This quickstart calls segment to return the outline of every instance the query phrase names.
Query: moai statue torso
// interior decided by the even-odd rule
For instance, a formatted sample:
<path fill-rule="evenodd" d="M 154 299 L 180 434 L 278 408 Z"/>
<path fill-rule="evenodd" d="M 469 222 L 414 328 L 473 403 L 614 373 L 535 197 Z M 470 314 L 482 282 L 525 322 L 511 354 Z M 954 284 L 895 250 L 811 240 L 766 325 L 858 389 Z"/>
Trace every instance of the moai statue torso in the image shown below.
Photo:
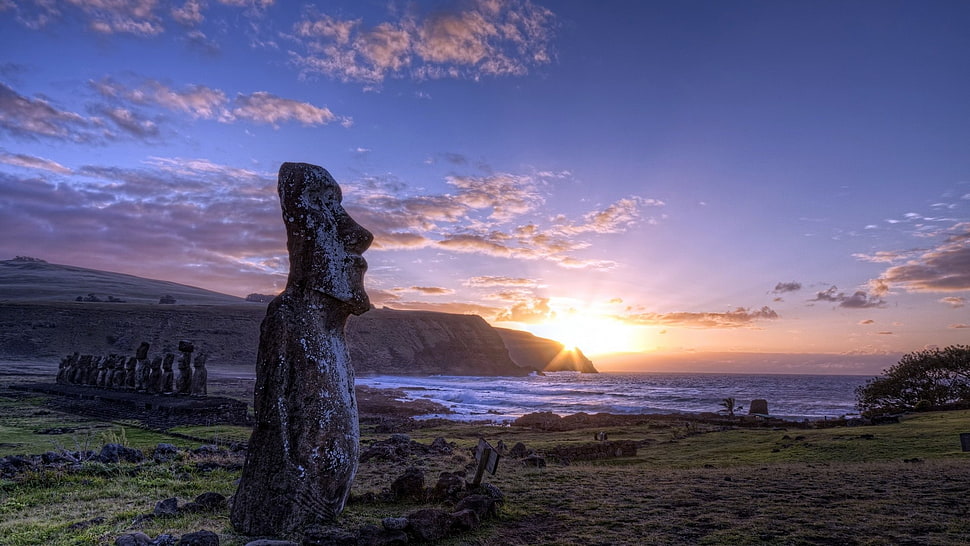
<path fill-rule="evenodd" d="M 126 362 L 124 370 L 125 370 L 121 387 L 127 389 L 135 389 L 136 385 L 136 381 L 138 361 L 136 357 L 131 357 Z"/>
<path fill-rule="evenodd" d="M 174 379 L 173 364 L 175 355 L 171 353 L 167 353 L 163 359 L 160 386 L 159 392 L 168 394 L 174 392 Z"/>
<path fill-rule="evenodd" d="M 147 390 L 147 385 L 150 372 L 150 362 L 148 358 L 148 353 L 150 346 L 148 342 L 142 342 L 135 354 L 137 360 L 135 374 L 134 388 L 140 391 Z"/>
<path fill-rule="evenodd" d="M 151 362 L 149 368 L 148 377 L 146 381 L 146 390 L 150 393 L 157 393 L 161 392 L 162 374 L 162 356 L 158 354 Z"/>
<path fill-rule="evenodd" d="M 206 368 L 207 352 L 200 352 L 196 357 L 193 363 L 193 370 L 191 378 L 190 392 L 194 396 L 205 396 L 207 393 L 207 372 Z"/>
<path fill-rule="evenodd" d="M 189 394 L 191 390 L 191 378 L 192 370 L 191 366 L 192 354 L 194 350 L 194 345 L 190 342 L 184 340 L 179 342 L 179 350 L 182 354 L 178 367 L 178 375 L 176 379 L 175 392 L 179 394 Z"/>

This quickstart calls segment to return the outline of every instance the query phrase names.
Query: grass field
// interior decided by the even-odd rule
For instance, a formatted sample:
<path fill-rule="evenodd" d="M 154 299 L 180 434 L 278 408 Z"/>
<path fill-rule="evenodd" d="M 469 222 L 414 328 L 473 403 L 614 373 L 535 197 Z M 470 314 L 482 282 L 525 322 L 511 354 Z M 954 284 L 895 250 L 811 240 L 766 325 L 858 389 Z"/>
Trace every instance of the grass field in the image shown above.
<path fill-rule="evenodd" d="M 970 411 L 917 414 L 891 426 L 818 429 L 729 429 L 677 422 L 605 429 L 611 440 L 637 440 L 642 446 L 635 457 L 562 465 L 551 460 L 545 468 L 526 467 L 513 458 L 502 459 L 497 475 L 487 477 L 508 497 L 496 521 L 444 544 L 516 545 L 559 544 L 970 544 L 970 455 L 960 451 L 959 433 L 970 432 Z M 79 470 L 31 472 L 0 483 L 0 545 L 112 544 L 116 536 L 136 529 L 155 537 L 161 533 L 181 534 L 207 528 L 220 534 L 222 544 L 245 544 L 247 539 L 233 534 L 226 510 L 134 523 L 137 515 L 151 512 L 157 501 L 174 496 L 184 503 L 207 490 L 232 495 L 242 456 L 184 454 L 175 461 L 108 465 L 88 461 Z M 122 441 L 149 453 L 159 441 L 194 448 L 199 444 L 122 423 L 103 423 L 53 411 L 44 405 L 44 398 L 0 389 L 0 455 L 100 447 L 106 441 Z M 592 441 L 592 431 L 540 432 L 504 426 L 454 424 L 411 432 L 411 438 L 426 444 L 441 436 L 458 446 L 452 455 L 418 457 L 395 463 L 374 460 L 362 463 L 353 492 L 356 499 L 383 490 L 410 465 L 423 468 L 432 484 L 440 471 L 460 470 L 472 461 L 469 452 L 481 437 L 510 446 L 519 441 L 540 452 Z M 353 500 L 340 519 L 349 528 L 410 512 L 426 505 Z M 245 439 L 247 430 L 237 427 L 190 427 L 174 432 L 229 441 Z M 364 445 L 388 437 L 364 428 Z"/>

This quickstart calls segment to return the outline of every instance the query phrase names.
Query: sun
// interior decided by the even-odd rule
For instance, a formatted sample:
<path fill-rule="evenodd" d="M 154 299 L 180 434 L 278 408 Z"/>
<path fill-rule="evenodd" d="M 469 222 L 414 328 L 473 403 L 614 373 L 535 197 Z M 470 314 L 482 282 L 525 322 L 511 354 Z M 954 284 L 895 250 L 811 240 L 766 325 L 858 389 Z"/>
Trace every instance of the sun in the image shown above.
<path fill-rule="evenodd" d="M 585 355 L 598 355 L 616 353 L 645 351 L 650 349 L 645 333 L 642 328 L 638 328 L 609 317 L 574 313 L 539 324 L 530 325 L 528 329 L 537 335 L 558 341 L 563 344 L 565 350 L 580 349 Z"/>

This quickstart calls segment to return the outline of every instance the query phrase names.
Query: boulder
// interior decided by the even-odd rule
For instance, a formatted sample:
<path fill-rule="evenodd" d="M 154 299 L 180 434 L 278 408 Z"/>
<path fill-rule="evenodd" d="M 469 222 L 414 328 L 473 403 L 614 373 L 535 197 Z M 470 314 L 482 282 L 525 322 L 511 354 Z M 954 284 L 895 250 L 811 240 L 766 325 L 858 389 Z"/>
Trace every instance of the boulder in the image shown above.
<path fill-rule="evenodd" d="M 157 502 L 152 514 L 157 517 L 171 517 L 178 514 L 178 499 L 173 497 Z"/>
<path fill-rule="evenodd" d="M 150 546 L 152 543 L 152 539 L 147 535 L 141 532 L 131 532 L 117 537 L 115 541 L 115 546 Z"/>
<path fill-rule="evenodd" d="M 403 530 L 391 530 L 374 525 L 365 525 L 358 529 L 356 546 L 394 546 L 405 545 L 409 543 L 408 535 Z"/>
<path fill-rule="evenodd" d="M 140 462 L 144 459 L 144 455 L 140 450 L 123 446 L 123 445 L 115 443 L 110 443 L 103 446 L 97 458 L 100 462 L 107 463 L 117 463 L 122 461 L 134 463 Z"/>
<path fill-rule="evenodd" d="M 194 499 L 194 502 L 199 505 L 205 510 L 212 511 L 225 507 L 227 503 L 227 500 L 225 496 L 219 493 L 213 492 L 206 492 L 201 494 Z"/>
<path fill-rule="evenodd" d="M 256 540 L 252 541 L 246 543 L 245 546 L 299 546 L 299 544 L 294 542 L 283 540 L 261 539 Z"/>
<path fill-rule="evenodd" d="M 175 459 L 178 455 L 178 448 L 172 444 L 166 443 L 159 443 L 155 448 L 151 457 L 157 462 L 166 462 Z"/>
<path fill-rule="evenodd" d="M 456 512 L 467 510 L 472 510 L 481 521 L 493 517 L 497 517 L 497 500 L 488 496 L 479 494 L 473 494 L 462 499 L 455 507 Z"/>
<path fill-rule="evenodd" d="M 455 517 L 446 511 L 438 509 L 423 509 L 412 513 L 407 516 L 409 524 L 406 532 L 411 536 L 419 540 L 426 541 L 436 541 L 445 537 L 450 533 L 456 522 Z"/>
<path fill-rule="evenodd" d="M 481 520 L 477 513 L 471 509 L 464 509 L 458 511 L 452 512 L 451 515 L 454 519 L 453 528 L 458 531 L 470 531 L 480 526 Z"/>
<path fill-rule="evenodd" d="M 767 400 L 763 399 L 755 399 L 750 402 L 749 408 L 749 415 L 756 414 L 764 415 L 768 415 L 768 405 Z"/>
<path fill-rule="evenodd" d="M 422 500 L 426 497 L 424 472 L 420 469 L 415 467 L 409 467 L 403 474 L 393 481 L 390 487 L 390 491 L 393 499 L 398 501 L 405 500 Z"/>
<path fill-rule="evenodd" d="M 432 491 L 432 499 L 437 500 L 452 499 L 456 498 L 458 494 L 462 492 L 465 486 L 465 474 L 462 470 L 457 472 L 442 472 Z"/>

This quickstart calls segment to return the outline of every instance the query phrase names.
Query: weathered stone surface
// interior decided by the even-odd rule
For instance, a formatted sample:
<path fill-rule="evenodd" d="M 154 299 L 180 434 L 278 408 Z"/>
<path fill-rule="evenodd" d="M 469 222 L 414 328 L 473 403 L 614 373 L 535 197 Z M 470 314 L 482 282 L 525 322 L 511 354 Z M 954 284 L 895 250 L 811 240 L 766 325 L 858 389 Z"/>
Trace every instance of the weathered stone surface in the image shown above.
<path fill-rule="evenodd" d="M 225 496 L 219 493 L 213 492 L 207 492 L 201 494 L 194 499 L 194 502 L 200 505 L 206 510 L 216 510 L 226 506 L 227 500 Z"/>
<path fill-rule="evenodd" d="M 196 358 L 193 364 L 193 368 L 190 383 L 190 394 L 197 396 L 203 396 L 207 394 L 207 372 L 206 367 L 207 353 L 201 352 Z"/>
<path fill-rule="evenodd" d="M 498 501 L 494 498 L 485 495 L 477 494 L 465 496 L 455 507 L 456 512 L 467 510 L 474 512 L 481 521 L 492 517 L 497 517 L 497 507 Z"/>
<path fill-rule="evenodd" d="M 357 546 L 392 546 L 405 545 L 409 543 L 408 535 L 402 530 L 391 530 L 373 525 L 364 525 L 359 529 L 356 542 Z"/>
<path fill-rule="evenodd" d="M 481 520 L 477 513 L 471 509 L 463 509 L 451 513 L 451 515 L 454 519 L 453 525 L 453 529 L 457 531 L 470 531 L 480 526 Z"/>
<path fill-rule="evenodd" d="M 436 500 L 452 499 L 457 498 L 458 494 L 462 492 L 465 486 L 465 480 L 466 474 L 462 471 L 456 472 L 442 472 L 432 491 L 432 498 Z"/>
<path fill-rule="evenodd" d="M 420 469 L 415 467 L 410 467 L 400 476 L 394 480 L 390 486 L 390 490 L 392 497 L 396 500 L 421 500 L 426 496 L 424 472 Z"/>
<path fill-rule="evenodd" d="M 373 235 L 354 221 L 342 207 L 341 189 L 325 169 L 307 164 L 285 163 L 280 167 L 278 188 L 287 234 L 290 268 L 286 290 L 270 303 L 261 327 L 254 404 L 256 421 L 241 479 L 232 505 L 231 520 L 236 529 L 245 534 L 280 535 L 311 525 L 331 522 L 343 510 L 357 469 L 359 454 L 359 429 L 352 368 L 343 331 L 349 315 L 363 313 L 371 307 L 362 282 L 366 263 L 361 255 L 373 241 Z"/>
<path fill-rule="evenodd" d="M 283 540 L 261 539 L 251 541 L 245 544 L 245 546 L 299 546 L 299 544 L 294 542 Z"/>
<path fill-rule="evenodd" d="M 386 529 L 395 531 L 399 531 L 403 530 L 407 528 L 408 522 L 407 518 L 401 517 L 387 517 L 382 519 L 382 526 Z"/>
<path fill-rule="evenodd" d="M 164 443 L 158 443 L 153 452 L 152 457 L 156 462 L 164 462 L 172 460 L 178 456 L 178 448 L 172 444 Z"/>

